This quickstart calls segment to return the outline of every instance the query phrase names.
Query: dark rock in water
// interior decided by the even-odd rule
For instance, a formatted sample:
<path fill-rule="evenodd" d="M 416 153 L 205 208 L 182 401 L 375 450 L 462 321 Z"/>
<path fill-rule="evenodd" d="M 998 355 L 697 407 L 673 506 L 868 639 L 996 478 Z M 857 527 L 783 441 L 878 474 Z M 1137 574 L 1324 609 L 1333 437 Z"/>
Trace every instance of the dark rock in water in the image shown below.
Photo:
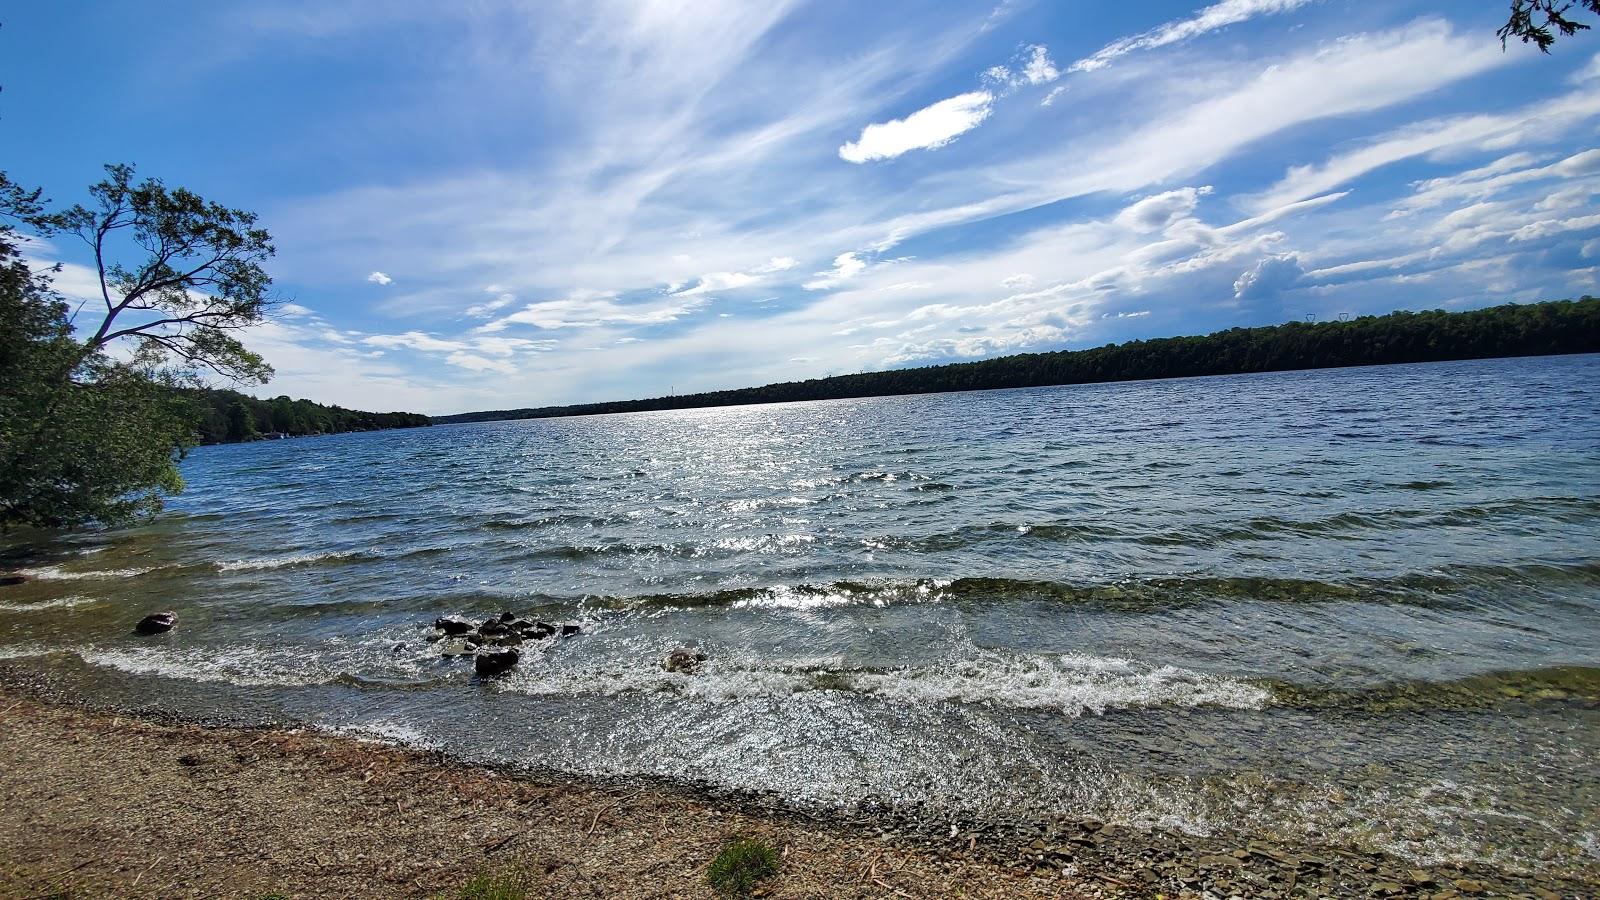
<path fill-rule="evenodd" d="M 524 636 L 537 640 L 545 638 L 559 633 L 558 627 L 544 622 L 533 622 L 529 628 L 523 631 Z"/>
<path fill-rule="evenodd" d="M 170 631 L 176 623 L 176 616 L 174 612 L 167 611 L 147 615 L 136 624 L 135 631 L 141 635 L 153 635 Z"/>
<path fill-rule="evenodd" d="M 506 611 L 499 616 L 499 621 L 508 625 L 516 621 L 518 618 L 514 612 Z"/>
<path fill-rule="evenodd" d="M 568 637 L 581 633 L 581 626 L 577 624 L 563 624 L 561 627 L 561 636 Z"/>
<path fill-rule="evenodd" d="M 455 635 L 464 634 L 473 630 L 474 626 L 468 621 L 454 617 L 441 617 L 435 621 L 434 627 L 448 635 Z"/>
<path fill-rule="evenodd" d="M 488 677 L 504 673 L 514 667 L 520 660 L 521 652 L 514 648 L 482 650 L 475 657 L 475 673 L 481 677 Z"/>
<path fill-rule="evenodd" d="M 707 657 L 704 653 L 688 648 L 680 648 L 671 652 L 663 659 L 662 664 L 663 669 L 669 672 L 676 672 L 688 674 L 693 674 Z"/>
<path fill-rule="evenodd" d="M 478 627 L 478 633 L 484 636 L 489 637 L 506 634 L 510 632 L 509 627 L 497 619 L 490 619 Z"/>
<path fill-rule="evenodd" d="M 392 649 L 392 653 L 399 654 L 405 652 L 408 646 L 404 643 L 396 643 Z"/>
<path fill-rule="evenodd" d="M 463 639 L 465 646 L 471 649 L 476 649 L 484 643 L 484 639 L 476 634 L 469 634 Z"/>
<path fill-rule="evenodd" d="M 0 575 L 0 586 L 10 586 L 24 583 L 29 580 L 28 576 L 18 573 L 5 573 Z"/>
<path fill-rule="evenodd" d="M 492 642 L 495 646 L 504 647 L 511 647 L 520 646 L 524 640 L 521 636 L 513 632 L 493 638 Z"/>

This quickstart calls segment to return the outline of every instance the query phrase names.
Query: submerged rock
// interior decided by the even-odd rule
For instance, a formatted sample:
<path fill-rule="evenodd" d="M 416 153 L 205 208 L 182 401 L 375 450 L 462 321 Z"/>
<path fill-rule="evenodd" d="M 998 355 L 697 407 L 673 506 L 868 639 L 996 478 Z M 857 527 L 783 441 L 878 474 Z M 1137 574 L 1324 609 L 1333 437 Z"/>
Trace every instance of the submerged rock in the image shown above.
<path fill-rule="evenodd" d="M 524 636 L 535 640 L 540 640 L 559 633 L 559 629 L 554 625 L 540 621 L 529 623 L 529 626 L 522 631 Z"/>
<path fill-rule="evenodd" d="M 699 665 L 707 659 L 706 654 L 690 648 L 678 648 L 669 653 L 662 661 L 662 668 L 669 672 L 692 674 L 698 669 Z"/>
<path fill-rule="evenodd" d="M 141 635 L 153 635 L 170 631 L 176 624 L 176 614 L 170 611 L 148 614 L 135 625 L 135 632 Z"/>
<path fill-rule="evenodd" d="M 563 624 L 561 627 L 561 637 L 567 637 L 576 635 L 582 632 L 581 626 L 577 624 Z"/>
<path fill-rule="evenodd" d="M 29 577 L 20 573 L 0 573 L 0 586 L 10 586 L 25 583 L 29 580 Z"/>
<path fill-rule="evenodd" d="M 498 619 L 490 619 L 481 624 L 477 630 L 479 634 L 488 637 L 493 637 L 510 633 L 510 628 Z"/>
<path fill-rule="evenodd" d="M 505 649 L 480 650 L 475 659 L 475 673 L 481 677 L 489 677 L 507 672 L 519 663 L 521 655 L 520 651 L 514 648 L 503 648 Z"/>
<path fill-rule="evenodd" d="M 448 635 L 458 635 L 468 633 L 474 629 L 473 624 L 463 619 L 451 616 L 438 618 L 434 623 L 434 627 Z"/>

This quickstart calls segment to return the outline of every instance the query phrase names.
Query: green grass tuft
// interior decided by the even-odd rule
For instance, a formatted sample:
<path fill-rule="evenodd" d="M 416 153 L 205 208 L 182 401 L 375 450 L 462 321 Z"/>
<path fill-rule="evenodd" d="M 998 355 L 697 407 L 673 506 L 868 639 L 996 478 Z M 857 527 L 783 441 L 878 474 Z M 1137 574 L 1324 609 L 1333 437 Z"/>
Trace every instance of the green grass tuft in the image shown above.
<path fill-rule="evenodd" d="M 529 897 L 527 880 L 522 873 L 515 871 L 506 871 L 498 873 L 478 875 L 465 884 L 458 895 L 459 900 L 525 900 Z"/>
<path fill-rule="evenodd" d="M 721 894 L 731 897 L 748 897 L 759 881 L 777 875 L 779 868 L 778 852 L 770 846 L 756 839 L 743 838 L 734 841 L 713 860 L 707 871 L 707 878 L 712 887 Z"/>

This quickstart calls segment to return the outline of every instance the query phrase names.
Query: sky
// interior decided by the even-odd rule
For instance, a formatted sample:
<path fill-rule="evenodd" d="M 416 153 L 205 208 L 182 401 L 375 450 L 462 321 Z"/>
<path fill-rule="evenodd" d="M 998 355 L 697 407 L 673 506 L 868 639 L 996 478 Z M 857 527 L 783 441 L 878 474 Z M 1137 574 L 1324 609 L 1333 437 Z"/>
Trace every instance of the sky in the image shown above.
<path fill-rule="evenodd" d="M 430 414 L 654 396 L 1285 322 L 1416 309 L 1457 309 L 1600 293 L 1600 36 L 1563 38 L 1550 55 L 1496 39 L 1505 0 L 1228 0 L 915 2 L 551 0 L 88 3 L 19 4 L 0 19 L 0 167 L 69 204 L 113 161 L 258 215 L 275 238 L 273 317 L 244 337 L 278 372 L 257 394 Z M 64 243 L 39 243 L 34 259 L 65 264 L 58 288 L 82 296 L 94 285 L 82 253 Z"/>

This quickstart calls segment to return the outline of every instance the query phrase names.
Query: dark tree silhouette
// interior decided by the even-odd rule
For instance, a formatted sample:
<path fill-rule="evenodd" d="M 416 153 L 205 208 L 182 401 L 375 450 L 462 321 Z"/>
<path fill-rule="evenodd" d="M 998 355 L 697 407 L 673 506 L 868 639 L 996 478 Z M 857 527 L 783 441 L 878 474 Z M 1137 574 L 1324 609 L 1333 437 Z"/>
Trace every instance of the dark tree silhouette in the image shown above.
<path fill-rule="evenodd" d="M 1548 53 L 1558 36 L 1570 37 L 1581 31 L 1591 29 L 1590 25 L 1571 17 L 1573 9 L 1600 15 L 1600 0 L 1512 0 L 1508 22 L 1497 31 L 1504 47 L 1510 38 L 1516 38 L 1525 43 L 1535 43 L 1542 52 Z"/>

